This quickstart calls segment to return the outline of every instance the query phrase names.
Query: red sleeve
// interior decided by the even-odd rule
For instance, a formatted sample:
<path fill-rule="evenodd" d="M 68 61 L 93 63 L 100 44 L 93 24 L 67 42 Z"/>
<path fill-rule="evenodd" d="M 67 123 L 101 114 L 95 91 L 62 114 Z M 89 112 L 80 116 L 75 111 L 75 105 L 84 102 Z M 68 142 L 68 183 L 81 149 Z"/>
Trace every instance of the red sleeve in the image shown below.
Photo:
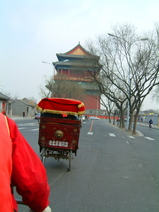
<path fill-rule="evenodd" d="M 17 128 L 17 126 L 14 121 L 8 118 L 8 122 L 10 130 L 10 133 L 13 145 L 13 165 L 12 182 L 13 186 L 17 186 L 16 187 L 17 192 L 21 195 L 24 203 L 29 206 L 32 210 L 36 212 L 40 212 L 44 210 L 49 204 L 48 197 L 49 199 L 50 188 L 48 184 L 47 176 L 45 168 L 37 155 Z"/>

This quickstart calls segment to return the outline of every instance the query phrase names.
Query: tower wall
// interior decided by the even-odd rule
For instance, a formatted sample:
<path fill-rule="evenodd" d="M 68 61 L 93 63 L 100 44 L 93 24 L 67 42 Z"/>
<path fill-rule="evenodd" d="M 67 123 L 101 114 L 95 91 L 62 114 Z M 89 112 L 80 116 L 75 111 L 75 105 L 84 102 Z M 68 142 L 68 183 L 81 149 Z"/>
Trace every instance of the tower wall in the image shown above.
<path fill-rule="evenodd" d="M 89 88 L 90 84 L 89 83 L 91 75 L 89 76 L 88 77 L 89 73 L 87 73 L 85 68 L 81 65 L 81 69 L 79 66 L 79 61 L 82 65 L 83 64 L 87 63 L 87 56 L 91 56 L 91 54 L 84 49 L 79 43 L 78 45 L 69 51 L 65 53 L 62 53 L 56 54 L 58 59 L 58 61 L 53 63 L 54 67 L 55 66 L 57 73 L 63 74 L 69 76 L 67 77 L 69 78 L 64 80 L 73 81 L 79 83 L 84 84 L 86 93 L 86 95 L 83 101 L 87 110 L 92 109 L 100 109 L 100 102 L 97 89 L 92 89 L 92 87 L 90 92 Z M 54 76 L 54 80 L 58 80 L 56 76 Z M 88 83 L 88 84 L 85 83 L 89 82 Z"/>
<path fill-rule="evenodd" d="M 86 95 L 85 99 L 83 101 L 87 110 L 92 109 L 100 109 L 100 101 L 98 97 L 99 96 Z"/>

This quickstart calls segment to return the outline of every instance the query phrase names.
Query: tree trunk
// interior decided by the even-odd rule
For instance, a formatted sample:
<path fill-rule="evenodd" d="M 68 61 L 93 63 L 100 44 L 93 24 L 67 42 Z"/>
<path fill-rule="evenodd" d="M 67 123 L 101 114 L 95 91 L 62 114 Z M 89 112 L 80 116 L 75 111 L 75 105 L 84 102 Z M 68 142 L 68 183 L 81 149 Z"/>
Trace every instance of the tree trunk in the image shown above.
<path fill-rule="evenodd" d="M 129 125 L 129 130 L 133 129 L 132 128 L 132 125 L 133 117 L 132 113 L 130 114 Z"/>
<path fill-rule="evenodd" d="M 115 125 L 115 119 L 116 121 L 115 116 L 114 114 L 113 125 Z"/>
<path fill-rule="evenodd" d="M 111 123 L 111 118 L 110 113 L 108 113 L 109 119 L 109 123 Z"/>
<path fill-rule="evenodd" d="M 138 114 L 137 112 L 134 116 L 134 120 L 133 129 L 132 135 L 133 133 L 135 136 L 136 132 L 136 126 Z"/>

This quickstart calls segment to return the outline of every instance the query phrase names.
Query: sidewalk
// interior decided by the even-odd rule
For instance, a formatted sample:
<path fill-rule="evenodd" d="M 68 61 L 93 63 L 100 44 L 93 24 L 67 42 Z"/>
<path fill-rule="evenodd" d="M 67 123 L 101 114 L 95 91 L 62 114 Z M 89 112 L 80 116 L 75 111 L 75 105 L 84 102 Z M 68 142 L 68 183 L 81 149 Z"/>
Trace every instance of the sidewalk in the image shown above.
<path fill-rule="evenodd" d="M 114 125 L 111 123 L 107 122 L 107 123 L 112 125 L 112 126 L 116 127 L 121 130 L 127 133 L 128 134 L 132 135 L 132 131 L 129 131 L 125 128 L 121 128 L 117 125 L 116 124 Z M 147 128 L 148 130 L 148 125 L 149 127 L 148 123 L 145 123 L 137 122 L 137 126 L 143 126 Z M 144 136 L 143 133 L 136 129 L 137 134 L 136 135 L 140 136 Z M 159 129 L 159 127 L 157 125 L 153 125 L 152 129 L 155 128 L 155 129 Z"/>
<path fill-rule="evenodd" d="M 137 125 L 140 125 L 148 128 L 149 126 L 149 124 L 147 123 L 137 122 Z M 159 127 L 158 126 L 153 124 L 152 127 L 153 128 L 159 129 Z"/>

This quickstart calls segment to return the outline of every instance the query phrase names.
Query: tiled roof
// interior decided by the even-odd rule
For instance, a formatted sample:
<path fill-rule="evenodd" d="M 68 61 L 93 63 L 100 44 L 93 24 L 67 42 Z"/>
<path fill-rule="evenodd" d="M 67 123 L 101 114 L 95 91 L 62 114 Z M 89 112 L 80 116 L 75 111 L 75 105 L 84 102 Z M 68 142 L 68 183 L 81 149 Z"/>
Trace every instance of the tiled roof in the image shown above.
<path fill-rule="evenodd" d="M 20 102 L 26 105 L 31 107 L 35 107 L 35 106 L 23 100 L 17 99 L 18 100 L 13 100 L 12 102 L 13 104 L 17 102 Z"/>
<path fill-rule="evenodd" d="M 9 100 L 11 98 L 7 96 L 0 92 L 0 99 Z"/>
<path fill-rule="evenodd" d="M 82 55 L 84 54 L 85 55 L 90 55 L 90 53 L 83 48 L 80 44 L 79 42 L 79 44 L 64 54 L 69 54 L 73 53 L 74 54 L 73 52 L 77 52 L 75 51 L 79 49 L 82 50 L 79 52 L 83 54 Z M 81 54 L 80 53 L 80 55 L 81 55 Z"/>

